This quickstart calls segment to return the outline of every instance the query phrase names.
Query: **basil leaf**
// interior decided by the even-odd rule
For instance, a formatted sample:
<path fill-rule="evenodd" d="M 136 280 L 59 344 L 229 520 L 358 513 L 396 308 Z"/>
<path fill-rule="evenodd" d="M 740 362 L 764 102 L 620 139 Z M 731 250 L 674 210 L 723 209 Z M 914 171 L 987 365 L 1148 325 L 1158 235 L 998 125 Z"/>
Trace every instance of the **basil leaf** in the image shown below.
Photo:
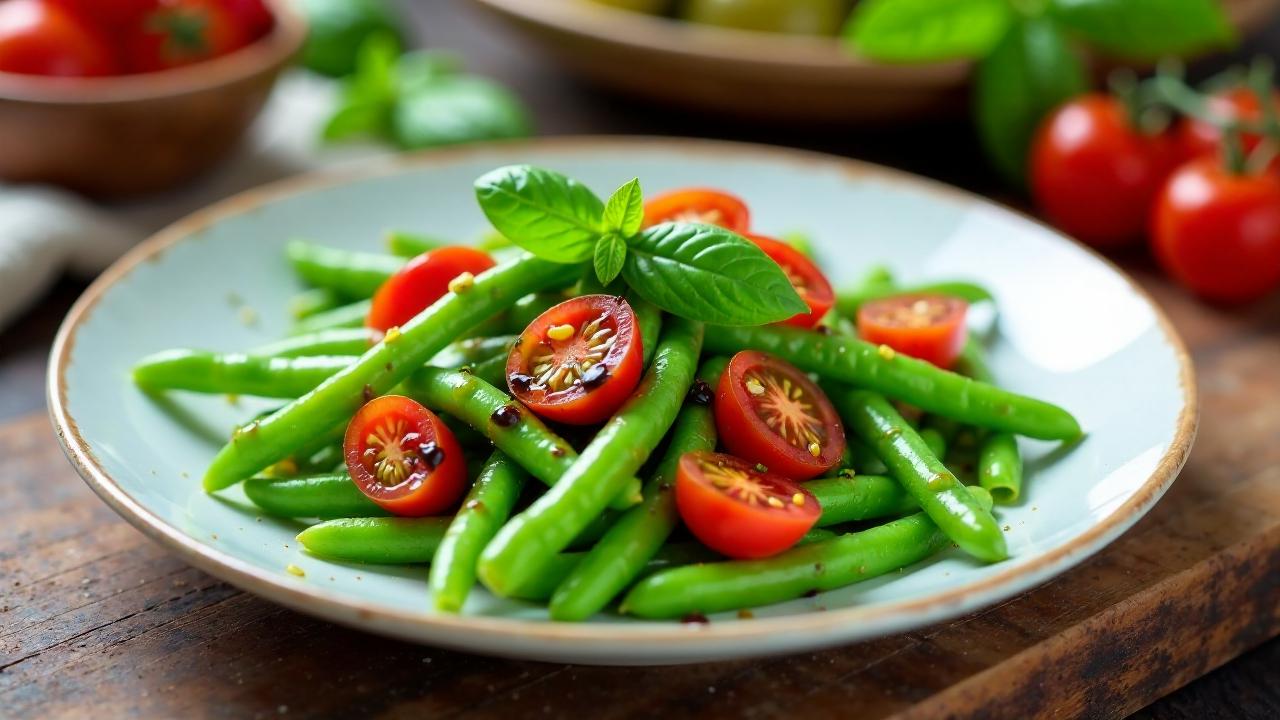
<path fill-rule="evenodd" d="M 299 58 L 301 63 L 310 70 L 335 78 L 347 76 L 356 69 L 358 54 L 363 43 L 372 36 L 383 35 L 390 38 L 398 48 L 403 46 L 403 34 L 398 28 L 403 24 L 384 2 L 377 0 L 301 0 L 295 4 L 307 20 L 307 36 Z"/>
<path fill-rule="evenodd" d="M 638 178 L 634 178 L 615 191 L 607 201 L 603 216 L 604 225 L 624 237 L 630 237 L 640 230 L 643 220 L 643 197 Z"/>
<path fill-rule="evenodd" d="M 622 273 L 625 280 L 642 298 L 666 311 L 691 319 L 723 325 L 753 325 L 779 321 L 808 310 L 779 266 L 751 242 L 719 226 L 685 223 L 664 223 L 642 231 L 631 239 Z"/>
<path fill-rule="evenodd" d="M 985 149 L 996 167 L 1010 180 L 1022 184 L 1025 178 L 1027 153 L 1033 135 L 1041 119 L 1057 105 L 1086 90 L 1088 86 L 1084 68 L 1055 24 L 1044 18 L 1026 18 L 1012 25 L 995 49 L 977 67 L 973 103 L 979 135 Z"/>
<path fill-rule="evenodd" d="M 483 212 L 496 229 L 515 244 L 539 257 L 556 262 L 573 263 L 585 261 L 592 256 L 595 245 L 601 234 L 600 220 L 604 210 L 603 203 L 591 190 L 574 180 L 556 172 L 527 165 L 516 165 L 495 169 L 478 179 L 475 184 L 476 195 Z"/>
<path fill-rule="evenodd" d="M 627 243 L 622 237 L 614 233 L 609 233 L 600 239 L 595 246 L 593 262 L 596 275 L 602 285 L 609 285 L 622 271 L 627 252 Z"/>
<path fill-rule="evenodd" d="M 999 40 L 1010 23 L 1012 14 L 1008 0 L 865 0 L 857 5 L 844 31 L 845 42 L 855 51 L 872 59 L 890 62 L 913 61 L 933 61 L 962 58 L 976 59 L 986 55 Z"/>
<path fill-rule="evenodd" d="M 326 142 L 335 142 L 357 136 L 381 137 L 385 133 L 387 124 L 387 107 L 379 103 L 348 102 L 339 107 L 322 128 L 321 139 Z"/>
<path fill-rule="evenodd" d="M 1182 55 L 1230 45 L 1235 41 L 1235 33 L 1217 0 L 1054 0 L 1049 12 L 1062 26 L 1077 33 L 1098 48 L 1113 56 L 1134 60 L 1155 60 L 1165 55 Z"/>
<path fill-rule="evenodd" d="M 505 88 L 482 78 L 465 76 L 444 78 L 421 86 L 414 92 L 402 96 L 392 111 L 392 132 L 397 143 L 404 148 L 413 149 L 463 143 L 481 140 L 523 137 L 529 133 L 529 123 L 522 106 Z"/>
<path fill-rule="evenodd" d="M 412 94 L 433 83 L 460 74 L 462 70 L 462 60 L 451 53 L 437 51 L 417 51 L 402 55 L 397 62 L 394 71 L 394 79 L 399 93 Z"/>
<path fill-rule="evenodd" d="M 369 37 L 360 45 L 357 56 L 355 73 L 343 82 L 340 99 L 337 108 L 323 127 L 321 138 L 327 142 L 333 142 L 356 136 L 384 138 L 388 131 L 390 114 L 396 95 L 393 78 L 399 47 L 393 38 L 380 34 Z"/>

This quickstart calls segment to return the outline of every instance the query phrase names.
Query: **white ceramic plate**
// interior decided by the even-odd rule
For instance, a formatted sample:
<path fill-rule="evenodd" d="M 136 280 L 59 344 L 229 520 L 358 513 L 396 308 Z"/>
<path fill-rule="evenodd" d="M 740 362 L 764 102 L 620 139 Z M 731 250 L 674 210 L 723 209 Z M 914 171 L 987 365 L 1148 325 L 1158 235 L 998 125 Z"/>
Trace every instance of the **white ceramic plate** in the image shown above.
<path fill-rule="evenodd" d="M 1192 369 L 1181 342 L 1147 296 L 1108 263 L 1040 224 L 950 188 L 892 171 L 834 157 L 752 145 L 656 139 L 562 139 L 439 152 L 341 175 L 292 180 L 228 200 L 180 222 L 141 245 L 104 274 L 72 309 L 53 348 L 49 382 L 50 411 L 69 458 L 96 492 L 130 522 L 193 564 L 249 591 L 303 611 L 379 633 L 477 652 L 548 660 L 616 664 L 671 663 L 797 651 L 893 633 L 952 618 L 1025 591 L 1084 559 L 1120 535 L 1155 503 L 1181 468 L 1193 439 L 1197 415 Z M 129 366 L 145 354 L 175 345 L 237 350 L 276 338 L 285 331 L 287 298 L 298 289 L 281 254 L 286 239 L 299 236 L 338 246 L 373 249 L 386 228 L 417 229 L 443 237 L 472 238 L 486 227 L 470 191 L 475 176 L 513 161 L 546 165 L 583 180 L 603 194 L 636 175 L 650 191 L 693 184 L 725 187 L 747 199 L 762 232 L 808 231 L 835 284 L 851 281 L 871 262 L 888 262 L 903 278 L 964 277 L 984 283 L 998 295 L 1001 311 L 990 359 L 999 379 L 1013 389 L 1058 403 L 1073 411 L 1090 434 L 1070 450 L 1032 441 L 1023 443 L 1029 475 L 1023 502 L 998 511 L 1014 557 L 1003 563 L 982 567 L 952 552 L 891 577 L 758 610 L 752 620 L 715 616 L 708 626 L 645 622 L 605 614 L 583 624 L 551 623 L 542 608 L 475 593 L 461 617 L 432 612 L 422 568 L 391 569 L 330 563 L 304 555 L 294 540 L 298 524 L 258 517 L 236 489 L 216 498 L 202 493 L 197 479 L 232 427 L 266 405 L 179 394 L 158 404 L 129 383 Z M 305 569 L 305 579 L 286 573 L 289 563 Z"/>

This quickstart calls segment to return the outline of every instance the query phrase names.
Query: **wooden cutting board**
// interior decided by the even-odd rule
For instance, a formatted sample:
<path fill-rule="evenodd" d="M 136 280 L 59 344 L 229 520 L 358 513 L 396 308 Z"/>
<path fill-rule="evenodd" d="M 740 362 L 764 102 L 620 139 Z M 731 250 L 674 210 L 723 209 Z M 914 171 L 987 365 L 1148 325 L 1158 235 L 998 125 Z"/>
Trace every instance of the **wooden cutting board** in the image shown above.
<path fill-rule="evenodd" d="M 666 668 L 590 668 L 482 658 L 405 644 L 324 623 L 250 596 L 189 567 L 143 537 L 98 501 L 64 461 L 43 415 L 31 416 L 0 427 L 0 717 L 82 717 L 89 708 L 100 717 L 322 715 L 329 716 L 681 717 L 699 715 L 913 717 L 1118 717 L 1128 714 L 1280 632 L 1280 300 L 1235 313 L 1201 306 L 1140 267 L 1131 268 L 1158 297 L 1192 347 L 1198 367 L 1202 412 L 1199 440 L 1181 477 L 1150 515 L 1100 555 L 1037 590 L 958 621 L 857 645 L 791 657 Z"/>

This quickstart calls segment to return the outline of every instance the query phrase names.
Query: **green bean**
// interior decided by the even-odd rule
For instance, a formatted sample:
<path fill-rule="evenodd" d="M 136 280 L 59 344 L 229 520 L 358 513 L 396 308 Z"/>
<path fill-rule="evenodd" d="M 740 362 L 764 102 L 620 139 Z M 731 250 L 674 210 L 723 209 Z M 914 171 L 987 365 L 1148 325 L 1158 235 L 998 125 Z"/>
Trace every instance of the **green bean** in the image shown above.
<path fill-rule="evenodd" d="M 708 327 L 706 341 L 707 351 L 731 354 L 748 348 L 769 353 L 825 378 L 876 391 L 911 404 L 926 411 L 976 426 L 1049 440 L 1073 440 L 1081 435 L 1080 425 L 1068 412 L 1052 404 L 1012 393 L 856 339 L 832 337 L 784 326 L 758 327 Z"/>
<path fill-rule="evenodd" d="M 983 383 L 994 384 L 994 376 L 989 367 L 986 357 L 985 350 L 978 339 L 970 335 L 954 366 L 954 371 Z"/>
<path fill-rule="evenodd" d="M 1022 459 L 1017 444 L 1016 438 L 1006 433 L 992 433 L 982 442 L 978 460 L 978 484 L 989 491 L 998 504 L 1010 504 L 1016 502 L 1020 494 L 1023 475 Z"/>
<path fill-rule="evenodd" d="M 508 360 L 508 354 L 501 354 L 473 364 L 469 367 L 472 374 L 490 384 L 500 388 L 507 386 L 506 368 Z"/>
<path fill-rule="evenodd" d="M 341 328 L 363 328 L 373 302 L 366 299 L 343 305 L 323 312 L 319 312 L 295 323 L 290 330 L 290 335 L 304 335 L 326 330 Z"/>
<path fill-rule="evenodd" d="M 505 525 L 483 553 L 479 568 L 480 579 L 498 595 L 507 595 L 527 582 L 616 496 L 670 428 L 692 382 L 703 335 L 702 324 L 675 317 L 667 322 L 653 361 L 635 393 L 606 424 L 553 488 Z"/>
<path fill-rule="evenodd" d="M 253 477 L 246 480 L 242 486 L 246 496 L 266 514 L 277 517 L 298 518 L 319 518 L 323 519 L 384 516 L 389 514 L 361 492 L 346 472 L 289 478 Z"/>
<path fill-rule="evenodd" d="M 203 351 L 177 349 L 156 353 L 141 360 L 133 369 L 133 379 L 138 386 L 148 390 L 183 390 L 196 392 L 280 398 L 295 398 L 306 393 L 337 372 L 351 365 L 357 359 L 352 356 L 310 356 L 290 358 L 261 357 L 241 354 L 216 354 Z"/>
<path fill-rule="evenodd" d="M 452 518 L 446 517 L 406 518 L 400 517 L 361 517 L 330 520 L 310 527 L 298 534 L 297 539 L 309 553 L 328 559 L 377 564 L 408 564 L 430 562 L 441 542 Z"/>
<path fill-rule="evenodd" d="M 345 422 L 365 401 L 368 396 L 387 392 L 463 333 L 504 309 L 518 298 L 560 282 L 576 268 L 546 261 L 525 255 L 478 275 L 473 286 L 463 293 L 449 293 L 414 318 L 397 333 L 391 333 L 350 366 L 332 376 L 314 390 L 234 437 L 215 457 L 203 480 L 206 491 L 223 489 L 290 454 L 312 437 Z"/>
<path fill-rule="evenodd" d="M 556 620 L 582 620 L 601 610 L 620 592 L 633 581 L 671 533 L 679 520 L 673 490 L 678 463 L 683 453 L 701 450 L 714 450 L 716 442 L 716 426 L 710 407 L 687 402 L 677 417 L 666 451 L 654 475 L 644 486 L 644 499 L 641 504 L 627 511 L 573 570 L 555 592 L 550 601 L 550 616 Z M 698 376 L 714 388 L 728 361 L 723 358 L 714 358 L 704 363 Z"/>
<path fill-rule="evenodd" d="M 634 296 L 628 299 L 633 310 L 640 333 L 641 341 L 643 365 L 647 367 L 653 356 L 659 341 L 663 319 L 661 310 L 655 306 Z"/>
<path fill-rule="evenodd" d="M 446 412 L 473 427 L 491 440 L 497 448 L 512 458 L 536 478 L 549 485 L 556 484 L 572 467 L 578 455 L 570 445 L 547 427 L 541 420 L 518 404 L 506 393 L 470 372 L 427 367 L 414 374 L 405 385 L 406 392 L 428 407 Z M 632 478 L 623 482 L 614 503 L 617 508 L 629 507 L 639 500 L 640 481 Z M 508 426 L 496 423 L 493 416 L 505 408 L 517 413 L 518 421 Z"/>
<path fill-rule="evenodd" d="M 452 244 L 439 239 L 419 234 L 405 231 L 392 230 L 385 233 L 385 242 L 388 250 L 392 255 L 403 258 L 412 258 L 422 254 Z"/>
<path fill-rule="evenodd" d="M 861 474 L 879 475 L 887 473 L 888 469 L 872 449 L 855 437 L 847 437 L 846 448 L 850 456 L 851 467 Z"/>
<path fill-rule="evenodd" d="M 429 364 L 438 367 L 457 368 L 487 361 L 500 356 L 504 362 L 516 337 L 508 335 L 499 335 L 468 338 L 455 342 L 432 358 Z"/>
<path fill-rule="evenodd" d="M 325 311 L 331 310 L 343 304 L 345 300 L 333 291 L 326 288 L 311 288 L 295 295 L 289 300 L 289 315 L 297 321 Z"/>
<path fill-rule="evenodd" d="M 321 246 L 302 240 L 292 240 L 286 246 L 286 255 L 292 267 L 302 280 L 312 286 L 329 289 L 352 300 L 370 298 L 385 281 L 403 266 L 404 259 L 385 255 L 359 252 Z"/>
<path fill-rule="evenodd" d="M 942 281 L 903 286 L 898 286 L 890 282 L 865 284 L 858 288 L 837 292 L 836 307 L 841 314 L 850 317 L 855 316 L 862 305 L 870 301 L 906 295 L 941 295 L 954 297 L 973 303 L 994 300 L 994 296 L 985 288 L 972 282 L 958 281 Z"/>
<path fill-rule="evenodd" d="M 677 618 L 696 613 L 712 613 L 771 604 L 801 597 L 812 592 L 832 590 L 883 575 L 918 562 L 946 548 L 951 542 L 923 512 L 870 529 L 791 549 L 771 558 L 747 561 L 730 561 L 687 566 L 661 571 L 641 581 L 629 591 L 621 603 L 621 612 L 647 618 Z M 977 506 L 990 506 L 989 499 L 981 489 L 969 489 Z"/>
<path fill-rule="evenodd" d="M 939 430 L 935 428 L 926 427 L 917 430 L 922 440 L 935 457 L 940 459 L 946 457 L 947 445 L 947 440 Z"/>
<path fill-rule="evenodd" d="M 372 329 L 361 327 L 357 328 L 334 328 L 290 337 L 251 349 L 247 354 L 265 357 L 295 357 L 325 355 L 343 355 L 358 356 L 364 353 L 376 340 L 378 333 Z"/>
<path fill-rule="evenodd" d="M 485 465 L 448 528 L 442 541 L 436 551 L 428 578 L 436 609 L 448 612 L 459 612 L 476 580 L 476 565 L 481 552 L 511 513 L 527 476 L 522 469 L 499 451 L 495 451 Z"/>
<path fill-rule="evenodd" d="M 964 551 L 982 560 L 990 562 L 1002 560 L 1008 555 L 1004 536 L 991 513 L 978 506 L 965 488 L 930 450 L 918 433 L 905 422 L 897 411 L 883 396 L 863 390 L 835 391 L 832 398 L 849 430 L 873 448 L 895 477 L 929 517 Z"/>
<path fill-rule="evenodd" d="M 804 486 L 816 497 L 822 512 L 816 526 L 825 527 L 850 522 L 904 514 L 918 510 L 919 506 L 897 481 L 890 477 L 879 475 L 858 475 L 851 477 L 839 476 L 815 479 L 805 482 Z"/>
<path fill-rule="evenodd" d="M 516 334 L 523 333 L 536 318 L 555 305 L 566 300 L 566 296 L 561 292 L 543 292 L 528 295 L 518 300 L 506 314 L 504 329 L 507 332 Z"/>

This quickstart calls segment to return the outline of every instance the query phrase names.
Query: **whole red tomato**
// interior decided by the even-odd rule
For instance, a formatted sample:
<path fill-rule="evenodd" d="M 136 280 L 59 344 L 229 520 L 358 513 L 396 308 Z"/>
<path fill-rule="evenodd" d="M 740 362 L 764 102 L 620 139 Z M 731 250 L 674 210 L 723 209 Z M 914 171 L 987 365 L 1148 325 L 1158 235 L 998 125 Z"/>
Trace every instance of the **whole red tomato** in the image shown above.
<path fill-rule="evenodd" d="M 104 32 L 117 32 L 130 27 L 141 20 L 145 14 L 156 7 L 158 0 L 48 0 L 54 4 L 60 5 L 94 27 Z"/>
<path fill-rule="evenodd" d="M 1078 97 L 1060 107 L 1044 121 L 1034 138 L 1030 158 L 1031 193 L 1043 214 L 1060 229 L 1088 244 L 1101 248 L 1115 247 L 1138 240 L 1146 228 L 1152 202 L 1176 161 L 1170 134 L 1147 135 L 1131 127 L 1123 105 L 1114 98 L 1096 93 Z"/>
<path fill-rule="evenodd" d="M 1182 155 L 1187 160 L 1207 156 L 1218 156 L 1221 149 L 1222 135 L 1220 129 L 1212 124 L 1189 117 L 1179 125 L 1178 140 Z M 1215 94 L 1208 99 L 1208 106 L 1211 112 L 1225 120 L 1237 119 L 1248 122 L 1258 121 L 1263 117 L 1262 106 L 1256 93 L 1244 86 Z M 1261 141 L 1261 135 L 1245 132 L 1241 137 L 1243 150 L 1247 153 L 1253 151 Z M 1280 111 L 1280 93 L 1272 93 L 1272 103 Z"/>
<path fill-rule="evenodd" d="M 101 76 L 119 73 L 119 66 L 105 38 L 88 25 L 62 7 L 45 0 L 0 0 L 0 72 L 53 76 Z"/>
<path fill-rule="evenodd" d="M 223 0 L 223 3 L 234 20 L 242 29 L 249 41 L 255 40 L 267 34 L 274 25 L 274 17 L 263 0 Z"/>
<path fill-rule="evenodd" d="M 1280 286 L 1280 176 L 1270 173 L 1251 175 L 1231 175 L 1216 158 L 1209 157 L 1191 161 L 1173 175 L 1158 197 L 1153 214 L 1152 241 L 1158 259 L 1169 274 L 1188 288 L 1209 299 L 1224 302 L 1243 302 L 1257 298 Z"/>
<path fill-rule="evenodd" d="M 122 36 L 123 48 L 127 66 L 131 72 L 153 72 L 205 61 L 231 52 L 248 44 L 250 38 L 229 11 L 226 4 L 217 0 L 159 0 L 156 6 Z"/>

